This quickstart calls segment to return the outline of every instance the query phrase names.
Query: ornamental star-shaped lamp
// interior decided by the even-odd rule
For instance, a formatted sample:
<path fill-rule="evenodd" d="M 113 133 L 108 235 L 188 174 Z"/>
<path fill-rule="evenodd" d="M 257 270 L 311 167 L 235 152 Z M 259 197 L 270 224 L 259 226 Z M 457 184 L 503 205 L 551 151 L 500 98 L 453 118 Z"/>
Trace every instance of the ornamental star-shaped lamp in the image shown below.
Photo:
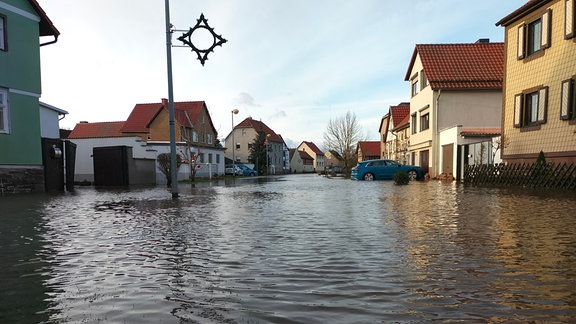
<path fill-rule="evenodd" d="M 216 46 L 220 46 L 228 41 L 215 33 L 213 28 L 208 25 L 208 23 L 203 14 L 201 14 L 199 19 L 197 19 L 197 24 L 193 27 L 191 27 L 188 31 L 178 38 L 178 39 L 188 46 L 197 54 L 198 57 L 203 67 L 205 62 L 208 58 L 208 54 L 213 51 Z M 205 29 L 211 34 L 212 38 L 212 45 L 205 49 L 200 49 L 194 45 L 191 39 L 193 33 L 200 29 Z"/>

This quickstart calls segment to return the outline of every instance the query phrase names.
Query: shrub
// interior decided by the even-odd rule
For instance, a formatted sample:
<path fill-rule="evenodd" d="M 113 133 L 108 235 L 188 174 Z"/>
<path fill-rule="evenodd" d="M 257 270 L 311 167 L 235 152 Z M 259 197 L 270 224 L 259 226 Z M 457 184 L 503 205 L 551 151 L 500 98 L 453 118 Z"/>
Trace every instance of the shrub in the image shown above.
<path fill-rule="evenodd" d="M 410 181 L 410 179 L 408 173 L 400 171 L 399 171 L 394 174 L 393 179 L 396 185 L 407 185 Z"/>

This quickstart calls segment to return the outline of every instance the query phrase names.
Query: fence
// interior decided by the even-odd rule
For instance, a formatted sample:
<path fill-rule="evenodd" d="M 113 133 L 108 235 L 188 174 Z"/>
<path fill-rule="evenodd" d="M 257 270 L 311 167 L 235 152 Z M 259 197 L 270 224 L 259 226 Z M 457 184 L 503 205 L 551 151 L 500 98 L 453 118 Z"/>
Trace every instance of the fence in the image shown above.
<path fill-rule="evenodd" d="M 466 166 L 464 174 L 464 182 L 473 185 L 478 185 L 509 186 L 539 188 L 568 189 L 576 190 L 576 164 L 532 163 L 534 164 L 505 164 L 483 165 L 470 165 Z"/>

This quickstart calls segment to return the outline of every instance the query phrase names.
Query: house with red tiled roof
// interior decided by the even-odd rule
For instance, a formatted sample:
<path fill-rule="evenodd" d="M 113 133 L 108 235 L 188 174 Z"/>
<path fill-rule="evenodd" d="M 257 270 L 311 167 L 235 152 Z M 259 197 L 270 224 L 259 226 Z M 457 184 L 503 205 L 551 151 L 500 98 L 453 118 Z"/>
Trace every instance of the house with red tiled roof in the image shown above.
<path fill-rule="evenodd" d="M 77 156 L 76 181 L 93 181 L 94 176 L 92 155 L 94 148 L 113 146 L 124 146 L 131 147 L 133 158 L 138 159 L 156 159 L 160 153 L 170 153 L 170 136 L 168 102 L 165 98 L 160 103 L 150 103 L 136 104 L 128 117 L 126 121 L 89 123 L 85 122 L 78 123 L 69 135 L 69 139 L 77 145 Z M 174 102 L 174 118 L 177 152 L 185 162 L 180 168 L 178 174 L 178 179 L 182 180 L 187 179 L 192 175 L 203 177 L 224 173 L 224 149 L 216 142 L 217 134 L 204 101 Z M 155 184 L 166 184 L 165 176 L 157 171 Z"/>
<path fill-rule="evenodd" d="M 408 153 L 409 132 L 398 132 L 399 125 L 409 123 L 410 107 L 410 102 L 403 102 L 395 106 L 390 106 L 389 111 L 384 117 L 382 117 L 379 129 L 380 135 L 380 158 L 394 160 L 404 164 L 408 161 L 407 153 Z"/>
<path fill-rule="evenodd" d="M 576 0 L 531 0 L 499 21 L 495 24 L 504 27 L 506 62 L 502 126 L 505 143 L 502 154 L 503 161 L 513 163 L 534 163 L 542 150 L 547 162 L 560 163 L 576 163 Z"/>
<path fill-rule="evenodd" d="M 303 151 L 309 154 L 314 160 L 314 171 L 318 173 L 324 172 L 325 166 L 325 155 L 323 151 L 319 149 L 317 145 L 312 142 L 308 141 L 303 141 L 297 148 L 298 151 Z"/>
<path fill-rule="evenodd" d="M 249 163 L 250 149 L 257 138 L 259 133 L 262 132 L 267 136 L 266 144 L 268 148 L 268 174 L 279 174 L 289 172 L 288 160 L 288 149 L 281 135 L 277 133 L 262 121 L 247 117 L 235 126 L 225 139 L 226 154 L 226 158 L 231 160 L 234 154 L 235 163 L 241 163 L 245 164 Z M 257 165 L 255 168 L 261 169 Z"/>
<path fill-rule="evenodd" d="M 468 145 L 479 143 L 488 151 L 491 151 L 493 139 L 491 135 L 470 137 L 460 133 L 464 128 L 498 128 L 501 124 L 502 100 L 502 90 L 504 71 L 504 43 L 492 43 L 487 39 L 481 39 L 474 43 L 456 44 L 420 44 L 416 45 L 405 76 L 410 85 L 410 142 L 408 148 L 410 152 L 410 164 L 419 165 L 432 179 L 441 174 L 451 175 L 460 178 L 465 165 L 473 163 L 474 158 L 467 154 Z M 484 163 L 491 163 L 490 159 L 485 159 Z M 493 155 L 485 153 L 486 158 Z"/>
<path fill-rule="evenodd" d="M 294 148 L 289 150 L 290 160 L 291 172 L 296 173 L 314 173 L 314 158 L 304 151 L 300 151 Z"/>
<path fill-rule="evenodd" d="M 380 141 L 362 141 L 357 143 L 356 149 L 356 153 L 358 158 L 358 162 L 376 159 L 380 159 Z"/>

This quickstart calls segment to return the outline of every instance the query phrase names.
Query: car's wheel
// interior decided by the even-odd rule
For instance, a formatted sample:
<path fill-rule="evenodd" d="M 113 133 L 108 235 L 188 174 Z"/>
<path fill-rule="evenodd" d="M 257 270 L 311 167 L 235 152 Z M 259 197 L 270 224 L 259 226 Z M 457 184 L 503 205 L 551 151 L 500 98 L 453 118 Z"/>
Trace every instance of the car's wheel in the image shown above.
<path fill-rule="evenodd" d="M 363 178 L 366 181 L 373 181 L 374 179 L 374 175 L 371 173 L 366 173 Z"/>
<path fill-rule="evenodd" d="M 254 174 L 253 172 L 248 175 L 250 176 L 255 176 L 255 172 Z"/>
<path fill-rule="evenodd" d="M 418 176 L 418 173 L 414 170 L 410 170 L 409 172 L 408 170 L 408 175 L 410 180 L 412 181 L 417 180 Z"/>

